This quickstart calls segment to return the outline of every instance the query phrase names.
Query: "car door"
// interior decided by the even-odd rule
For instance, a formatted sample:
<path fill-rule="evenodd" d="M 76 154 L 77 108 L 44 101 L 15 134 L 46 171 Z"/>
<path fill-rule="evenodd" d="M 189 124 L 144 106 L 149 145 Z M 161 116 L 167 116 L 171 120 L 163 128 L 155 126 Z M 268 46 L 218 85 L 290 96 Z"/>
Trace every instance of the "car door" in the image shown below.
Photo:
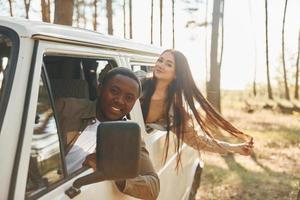
<path fill-rule="evenodd" d="M 106 68 L 118 66 L 119 60 L 118 53 L 107 50 L 75 45 L 44 41 L 35 41 L 34 49 L 32 57 L 32 61 L 27 89 L 27 100 L 24 106 L 26 111 L 23 116 L 23 122 L 21 140 L 18 147 L 17 158 L 15 162 L 17 166 L 12 195 L 16 199 L 70 199 L 65 193 L 76 179 L 92 172 L 93 170 L 83 167 L 72 173 L 68 173 L 66 169 L 65 152 L 60 125 L 60 119 L 57 112 L 57 98 L 73 98 L 89 100 L 94 100 L 96 93 L 95 89 L 97 82 L 102 77 L 97 77 L 98 72 L 105 71 Z M 130 199 L 130 197 L 119 192 L 113 181 L 104 181 L 99 183 L 88 185 L 81 188 L 81 192 L 73 199 Z"/>

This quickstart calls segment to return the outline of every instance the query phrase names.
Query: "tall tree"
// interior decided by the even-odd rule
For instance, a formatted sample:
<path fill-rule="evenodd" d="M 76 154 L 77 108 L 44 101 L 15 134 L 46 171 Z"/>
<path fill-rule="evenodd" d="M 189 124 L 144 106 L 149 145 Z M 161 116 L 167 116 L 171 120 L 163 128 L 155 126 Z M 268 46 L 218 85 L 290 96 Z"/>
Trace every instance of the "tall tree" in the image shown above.
<path fill-rule="evenodd" d="M 126 0 L 123 0 L 123 30 L 124 38 L 126 38 Z"/>
<path fill-rule="evenodd" d="M 93 2 L 94 13 L 93 18 L 93 30 L 96 31 L 97 31 L 97 18 L 98 17 L 97 13 L 98 15 L 97 10 L 97 2 L 99 1 L 95 0 Z"/>
<path fill-rule="evenodd" d="M 162 35 L 163 21 L 163 0 L 160 0 L 160 46 L 162 46 Z"/>
<path fill-rule="evenodd" d="M 222 64 L 223 57 L 224 43 L 224 4 L 225 0 L 221 0 L 221 44 L 220 57 L 219 64 L 219 68 L 221 68 Z"/>
<path fill-rule="evenodd" d="M 83 25 L 85 26 L 83 26 L 85 30 L 87 26 L 87 22 L 86 9 L 86 2 L 83 0 L 82 3 L 82 8 L 83 6 L 81 18 L 83 19 Z"/>
<path fill-rule="evenodd" d="M 253 24 L 252 7 L 251 0 L 248 1 L 249 5 L 249 15 L 251 23 L 251 28 L 253 36 L 253 41 L 254 57 L 254 68 L 253 85 L 253 94 L 255 97 L 257 93 L 256 86 L 256 76 L 257 60 L 257 56 L 256 39 L 255 32 Z"/>
<path fill-rule="evenodd" d="M 205 4 L 205 24 L 206 22 L 205 31 L 205 45 L 204 43 L 205 49 L 205 68 L 206 72 L 205 76 L 206 90 L 209 91 L 207 90 L 208 84 L 208 28 L 207 24 L 208 18 L 208 0 L 207 0 Z"/>
<path fill-rule="evenodd" d="M 41 0 L 41 4 L 42 16 L 42 20 L 45 22 L 49 22 L 50 24 L 50 0 Z"/>
<path fill-rule="evenodd" d="M 25 8 L 26 19 L 29 19 L 29 12 L 30 4 L 31 0 L 24 0 L 24 4 Z"/>
<path fill-rule="evenodd" d="M 130 39 L 134 38 L 133 37 L 132 34 L 133 36 L 132 31 L 133 31 L 132 28 L 132 0 L 129 0 L 129 25 Z"/>
<path fill-rule="evenodd" d="M 153 1 L 155 0 L 151 0 L 151 44 L 153 44 Z"/>
<path fill-rule="evenodd" d="M 175 26 L 174 21 L 174 16 L 175 14 L 174 3 L 175 5 L 174 0 L 172 0 L 172 46 L 174 50 L 175 46 L 175 29 L 174 31 L 175 27 L 173 26 Z"/>
<path fill-rule="evenodd" d="M 298 41 L 298 52 L 296 64 L 296 75 L 295 86 L 295 90 L 294 97 L 295 99 L 299 99 L 299 92 L 298 94 L 299 86 L 299 81 L 298 83 L 299 77 L 299 61 L 300 57 L 299 59 L 300 55 L 300 32 L 299 30 Z M 299 189 L 299 193 L 300 195 L 300 191 Z"/>
<path fill-rule="evenodd" d="M 113 35 L 113 17 L 112 4 L 112 0 L 106 0 L 106 10 L 107 14 L 108 26 L 108 34 Z"/>
<path fill-rule="evenodd" d="M 75 4 L 76 16 L 76 24 L 78 28 L 79 26 L 81 14 L 80 11 L 80 6 L 81 2 L 78 1 L 80 0 L 75 0 Z"/>
<path fill-rule="evenodd" d="M 10 16 L 13 17 L 12 4 L 12 0 L 8 0 L 9 4 Z"/>
<path fill-rule="evenodd" d="M 289 90 L 287 80 L 286 70 L 285 59 L 285 46 L 284 37 L 285 23 L 286 13 L 288 0 L 285 0 L 284 13 L 283 17 L 282 34 L 282 54 L 283 70 L 284 79 L 285 93 L 285 98 L 288 100 L 290 100 Z"/>
<path fill-rule="evenodd" d="M 212 23 L 211 38 L 211 42 L 210 63 L 210 79 L 207 85 L 207 98 L 210 103 L 214 106 L 214 108 L 221 112 L 221 111 L 220 80 L 221 75 L 220 68 L 217 58 L 218 58 L 218 51 L 219 21 L 221 13 L 220 14 L 221 10 L 220 8 L 221 4 L 221 0 L 215 0 L 213 3 L 213 16 Z"/>
<path fill-rule="evenodd" d="M 57 24 L 68 25 L 72 26 L 72 22 L 73 12 L 74 3 L 73 0 L 55 0 L 55 12 L 54 23 Z"/>
<path fill-rule="evenodd" d="M 268 46 L 268 0 L 265 0 L 265 29 L 266 45 L 266 59 L 267 75 L 267 81 L 268 93 L 268 97 L 269 99 L 273 99 L 272 89 L 271 87 L 270 78 L 269 63 Z"/>
<path fill-rule="evenodd" d="M 85 14 L 85 10 L 86 4 L 85 0 L 75 0 L 74 2 L 74 6 L 75 8 L 74 13 L 76 13 L 76 19 L 75 17 L 76 25 L 77 27 L 81 27 L 85 28 L 87 23 L 86 15 Z"/>

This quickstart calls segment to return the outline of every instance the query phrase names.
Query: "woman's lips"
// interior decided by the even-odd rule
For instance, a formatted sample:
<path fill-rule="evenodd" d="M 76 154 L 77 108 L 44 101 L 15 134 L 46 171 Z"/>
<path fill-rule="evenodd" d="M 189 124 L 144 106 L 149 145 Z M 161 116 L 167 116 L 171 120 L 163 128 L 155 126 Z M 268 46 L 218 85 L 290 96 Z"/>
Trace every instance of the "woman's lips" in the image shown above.
<path fill-rule="evenodd" d="M 156 72 L 161 73 L 163 73 L 163 71 L 159 69 L 156 69 Z"/>

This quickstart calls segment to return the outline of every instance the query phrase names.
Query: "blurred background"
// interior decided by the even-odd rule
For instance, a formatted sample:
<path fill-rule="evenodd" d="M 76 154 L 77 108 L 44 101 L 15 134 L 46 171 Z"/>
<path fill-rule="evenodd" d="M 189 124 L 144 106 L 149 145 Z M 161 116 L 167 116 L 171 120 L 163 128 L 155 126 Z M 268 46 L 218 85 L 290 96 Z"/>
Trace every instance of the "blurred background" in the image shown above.
<path fill-rule="evenodd" d="M 187 56 L 195 79 L 202 91 L 216 108 L 228 119 L 247 133 L 254 137 L 255 143 L 255 151 L 251 158 L 237 157 L 232 155 L 222 156 L 206 153 L 202 153 L 205 164 L 201 185 L 197 197 L 199 199 L 300 199 L 299 189 L 300 173 L 300 122 L 299 77 L 300 20 L 300 0 L 139 0 L 0 0 L 0 17 L 10 16 L 65 25 L 92 30 L 97 32 L 166 48 L 174 48 L 181 51 Z"/>

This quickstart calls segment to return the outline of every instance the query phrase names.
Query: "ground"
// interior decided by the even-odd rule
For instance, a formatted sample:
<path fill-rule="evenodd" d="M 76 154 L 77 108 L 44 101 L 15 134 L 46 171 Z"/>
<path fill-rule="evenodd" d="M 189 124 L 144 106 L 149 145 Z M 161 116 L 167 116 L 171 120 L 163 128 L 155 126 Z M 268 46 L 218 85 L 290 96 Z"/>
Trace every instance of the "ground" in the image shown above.
<path fill-rule="evenodd" d="M 241 129 L 254 138 L 255 143 L 254 154 L 250 157 L 246 157 L 238 155 L 231 155 L 221 156 L 217 154 L 207 153 L 202 153 L 205 164 L 201 179 L 201 184 L 196 197 L 197 200 L 278 200 L 296 200 L 300 184 L 300 115 L 296 113 L 288 115 L 282 114 L 277 111 L 259 109 L 250 114 L 242 110 L 242 106 L 226 106 L 223 110 L 223 115 Z M 225 104 L 230 105 L 227 101 Z"/>

